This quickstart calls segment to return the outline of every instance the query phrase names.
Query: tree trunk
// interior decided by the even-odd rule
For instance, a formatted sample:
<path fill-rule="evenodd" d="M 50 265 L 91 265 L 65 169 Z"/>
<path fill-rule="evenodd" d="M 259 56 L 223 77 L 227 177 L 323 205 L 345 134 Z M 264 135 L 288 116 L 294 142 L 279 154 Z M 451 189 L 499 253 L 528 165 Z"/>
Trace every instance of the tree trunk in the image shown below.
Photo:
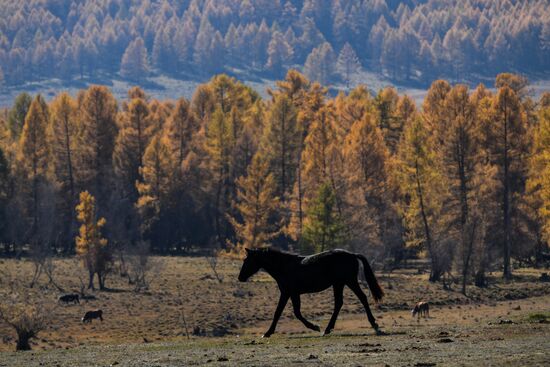
<path fill-rule="evenodd" d="M 475 286 L 482 288 L 486 287 L 487 285 L 487 281 L 485 273 L 485 269 L 484 265 L 480 267 L 480 269 L 476 272 L 475 279 Z"/>
<path fill-rule="evenodd" d="M 475 238 L 476 226 L 475 220 L 472 224 L 472 227 L 469 239 L 468 238 L 467 246 L 464 250 L 465 252 L 463 255 L 462 288 L 462 293 L 466 296 L 466 289 L 467 279 L 469 271 L 470 261 L 473 250 L 473 246 Z"/>
<path fill-rule="evenodd" d="M 39 278 L 41 274 L 42 270 L 42 263 L 39 263 L 41 262 L 35 260 L 35 269 L 32 280 L 29 287 L 32 289 Z M 37 256 L 36 254 L 35 256 Z"/>
<path fill-rule="evenodd" d="M 417 191 L 419 198 L 421 213 L 422 220 L 423 222 L 427 248 L 430 255 L 431 261 L 431 268 L 429 280 L 431 282 L 436 282 L 440 280 L 442 273 L 439 264 L 438 258 L 433 247 L 430 228 L 425 210 L 423 198 L 423 192 L 419 177 L 418 160 L 415 163 L 415 172 L 417 187 Z"/>
<path fill-rule="evenodd" d="M 504 233 L 504 261 L 503 277 L 507 280 L 511 280 L 511 275 L 510 260 L 511 254 L 510 231 L 510 214 L 509 181 L 509 177 L 508 136 L 508 119 L 507 108 L 505 105 L 504 118 L 504 147 L 503 151 L 504 155 L 503 161 L 504 167 L 503 209 Z"/>
<path fill-rule="evenodd" d="M 90 271 L 89 274 L 89 278 L 88 289 L 94 290 L 93 277 L 94 279 L 94 273 Z"/>
<path fill-rule="evenodd" d="M 99 272 L 97 272 L 97 274 L 99 285 L 99 289 L 101 290 L 105 290 L 104 281 L 104 275 Z"/>
<path fill-rule="evenodd" d="M 16 346 L 16 350 L 19 351 L 26 351 L 31 350 L 31 347 L 29 342 L 31 337 L 28 333 L 24 332 L 20 332 L 19 334 L 18 332 L 18 338 Z"/>

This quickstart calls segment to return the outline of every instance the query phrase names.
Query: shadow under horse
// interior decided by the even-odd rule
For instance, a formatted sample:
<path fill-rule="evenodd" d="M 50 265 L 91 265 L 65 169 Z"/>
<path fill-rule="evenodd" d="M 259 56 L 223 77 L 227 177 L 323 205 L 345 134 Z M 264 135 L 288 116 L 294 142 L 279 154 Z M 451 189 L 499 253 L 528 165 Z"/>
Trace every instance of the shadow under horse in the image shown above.
<path fill-rule="evenodd" d="M 306 257 L 272 249 L 267 248 L 263 249 L 246 249 L 247 255 L 243 263 L 238 279 L 243 282 L 262 269 L 272 276 L 277 283 L 280 290 L 280 297 L 271 326 L 262 337 L 270 337 L 274 332 L 279 319 L 289 298 L 292 302 L 295 316 L 308 328 L 320 332 L 319 326 L 310 322 L 303 317 L 300 310 L 300 294 L 320 292 L 332 286 L 333 288 L 335 301 L 333 314 L 323 334 L 329 334 L 333 329 L 340 310 L 343 304 L 343 292 L 344 286 L 348 286 L 355 294 L 363 304 L 369 321 L 374 330 L 379 334 L 379 327 L 369 307 L 367 297 L 361 288 L 358 281 L 359 260 L 362 262 L 367 283 L 376 302 L 381 300 L 384 294 L 366 258 L 362 255 L 338 249 L 324 252 Z"/>

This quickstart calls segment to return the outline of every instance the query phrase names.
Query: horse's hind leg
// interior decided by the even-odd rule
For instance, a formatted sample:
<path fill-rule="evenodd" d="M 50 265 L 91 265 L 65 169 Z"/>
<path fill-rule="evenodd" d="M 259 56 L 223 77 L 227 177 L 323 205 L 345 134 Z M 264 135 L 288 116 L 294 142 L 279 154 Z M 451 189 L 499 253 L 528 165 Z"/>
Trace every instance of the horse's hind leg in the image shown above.
<path fill-rule="evenodd" d="M 366 294 L 363 291 L 357 281 L 353 282 L 351 282 L 348 286 L 355 294 L 359 299 L 363 305 L 367 314 L 368 319 L 371 325 L 376 331 L 378 334 L 379 330 L 379 327 L 375 320 L 375 319 L 370 309 L 367 298 Z"/>
<path fill-rule="evenodd" d="M 341 285 L 333 285 L 335 303 L 334 306 L 334 311 L 332 316 L 324 332 L 324 336 L 330 333 L 334 327 L 337 318 L 340 310 L 343 304 L 343 286 Z"/>
<path fill-rule="evenodd" d="M 270 327 L 267 332 L 262 336 L 266 338 L 267 338 L 271 336 L 275 331 L 277 323 L 288 300 L 289 296 L 286 295 L 281 293 L 280 297 L 274 316 L 272 323 Z"/>
<path fill-rule="evenodd" d="M 295 315 L 299 321 L 300 320 L 307 328 L 317 331 L 320 331 L 320 327 L 310 322 L 303 317 L 301 313 L 301 309 L 300 295 L 295 295 L 291 297 L 291 298 Z"/>

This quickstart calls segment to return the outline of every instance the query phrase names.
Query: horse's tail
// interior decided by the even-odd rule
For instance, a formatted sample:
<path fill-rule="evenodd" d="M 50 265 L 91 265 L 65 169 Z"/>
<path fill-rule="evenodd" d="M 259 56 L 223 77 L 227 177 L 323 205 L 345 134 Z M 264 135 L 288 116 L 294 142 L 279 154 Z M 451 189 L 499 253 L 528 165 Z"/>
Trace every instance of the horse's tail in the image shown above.
<path fill-rule="evenodd" d="M 384 291 L 379 284 L 365 256 L 360 254 L 356 254 L 357 258 L 360 259 L 363 264 L 365 275 L 366 280 L 373 297 L 376 302 L 380 301 L 384 295 Z"/>

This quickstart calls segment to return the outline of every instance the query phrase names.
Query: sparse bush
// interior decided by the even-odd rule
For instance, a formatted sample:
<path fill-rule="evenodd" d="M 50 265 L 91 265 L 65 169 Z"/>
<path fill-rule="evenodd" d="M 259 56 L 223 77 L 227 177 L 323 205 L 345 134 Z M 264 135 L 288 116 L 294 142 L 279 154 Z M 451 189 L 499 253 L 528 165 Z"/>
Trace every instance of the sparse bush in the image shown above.
<path fill-rule="evenodd" d="M 126 256 L 127 272 L 129 283 L 134 285 L 134 290 L 137 292 L 148 290 L 151 282 L 154 279 L 149 275 L 153 274 L 157 274 L 162 265 L 162 260 L 157 258 L 152 258 L 150 255 L 150 247 L 149 243 L 143 241 L 128 252 L 130 253 Z"/>
<path fill-rule="evenodd" d="M 207 256 L 206 255 L 206 259 L 215 276 L 219 283 L 223 283 L 223 276 L 219 275 L 217 268 L 219 257 L 219 252 L 215 250 L 211 250 Z"/>
<path fill-rule="evenodd" d="M 43 330 L 48 326 L 49 316 L 50 312 L 47 311 L 42 304 L 32 304 L 26 301 L 21 301 L 16 298 L 0 306 L 0 319 L 12 327 L 17 332 L 17 339 L 16 350 L 20 351 L 31 350 L 30 340 L 37 337 L 38 333 Z"/>

